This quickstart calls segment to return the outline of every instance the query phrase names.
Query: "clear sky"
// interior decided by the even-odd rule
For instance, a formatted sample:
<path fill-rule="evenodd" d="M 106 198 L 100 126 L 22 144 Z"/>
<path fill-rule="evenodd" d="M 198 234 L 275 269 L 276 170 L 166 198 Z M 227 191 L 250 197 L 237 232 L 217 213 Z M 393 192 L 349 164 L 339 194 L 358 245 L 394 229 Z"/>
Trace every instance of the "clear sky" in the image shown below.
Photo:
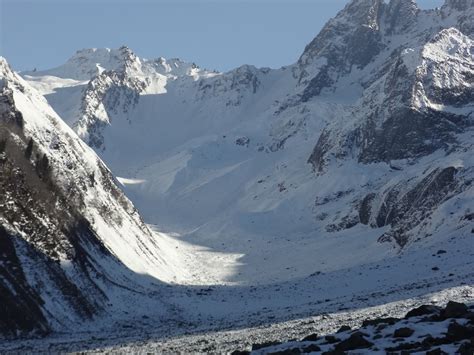
<path fill-rule="evenodd" d="M 78 49 L 96 47 L 115 48 L 125 44 L 141 57 L 152 58 L 161 56 L 169 58 L 178 57 L 195 63 L 208 69 L 227 70 L 243 64 L 252 64 L 258 66 L 278 67 L 295 62 L 305 47 L 329 18 L 333 17 L 349 0 L 146 0 L 0 0 L 0 55 L 5 56 L 15 70 L 46 69 L 62 64 Z M 440 6 L 443 0 L 418 0 L 419 5 L 424 8 Z"/>

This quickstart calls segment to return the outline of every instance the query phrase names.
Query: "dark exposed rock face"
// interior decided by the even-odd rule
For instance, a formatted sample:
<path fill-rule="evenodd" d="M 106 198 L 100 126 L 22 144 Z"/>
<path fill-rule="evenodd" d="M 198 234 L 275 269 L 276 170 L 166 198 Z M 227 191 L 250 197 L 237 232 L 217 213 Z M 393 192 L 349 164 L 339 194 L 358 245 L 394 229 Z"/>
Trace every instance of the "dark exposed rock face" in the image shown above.
<path fill-rule="evenodd" d="M 473 84 L 474 76 L 474 62 L 471 54 L 474 48 L 468 38 L 453 29 L 440 31 L 427 45 L 421 54 L 423 61 L 419 61 L 420 66 L 414 71 L 408 68 L 404 58 L 407 54 L 398 53 L 398 58 L 392 59 L 388 68 L 382 68 L 379 79 L 366 91 L 361 101 L 361 107 L 356 108 L 354 116 L 361 116 L 354 129 L 341 133 L 338 127 L 327 127 L 320 136 L 309 160 L 316 171 L 322 171 L 330 158 L 340 159 L 357 149 L 358 159 L 362 163 L 385 162 L 402 159 L 422 157 L 440 149 L 446 149 L 457 142 L 456 135 L 472 127 L 474 122 L 469 115 L 435 109 L 431 107 L 424 107 L 420 102 L 429 101 L 430 105 L 451 106 L 457 108 L 469 106 L 474 100 Z M 445 61 L 437 61 L 433 57 L 437 51 L 457 51 L 457 55 L 448 54 Z M 445 45 L 452 41 L 448 49 Z M 457 49 L 463 45 L 465 50 Z M 455 74 L 455 80 L 450 79 Z"/>
<path fill-rule="evenodd" d="M 445 5 L 445 7 L 449 7 L 453 9 L 455 9 L 459 11 L 466 11 L 474 6 L 474 2 L 471 0 L 446 0 Z"/>
<path fill-rule="evenodd" d="M 328 66 L 324 66 L 318 73 L 314 78 L 312 78 L 306 87 L 301 97 L 302 102 L 307 102 L 312 98 L 321 94 L 323 89 L 331 86 L 336 81 L 332 77 L 331 73 L 333 70 Z"/>
<path fill-rule="evenodd" d="M 324 88 L 330 89 L 342 77 L 346 76 L 356 68 L 364 68 L 391 44 L 393 35 L 412 33 L 414 36 L 426 37 L 426 32 L 416 34 L 416 27 L 421 10 L 418 7 L 415 0 L 393 0 L 386 2 L 379 0 L 353 0 L 333 19 L 328 23 L 306 48 L 298 62 L 298 67 L 295 73 L 299 80 L 305 87 L 301 97 L 302 101 L 305 102 L 316 96 L 320 95 Z M 453 0 L 445 3 L 440 12 L 432 12 L 430 16 L 434 18 L 434 22 L 440 22 L 449 17 L 455 17 L 457 22 L 457 28 L 466 35 L 471 35 L 474 31 L 474 7 L 471 0 Z M 433 34 L 440 30 L 440 27 L 436 26 L 428 30 Z"/>
<path fill-rule="evenodd" d="M 328 62 L 336 61 L 333 65 L 339 64 L 358 65 L 366 65 L 374 55 L 378 53 L 379 28 L 378 23 L 380 15 L 380 10 L 384 3 L 380 0 L 357 0 L 350 3 L 339 13 L 337 17 L 329 22 L 315 39 L 307 45 L 303 54 L 299 60 L 299 64 L 304 66 L 310 64 L 314 58 L 321 56 L 328 56 Z M 347 47 L 342 49 L 347 56 L 340 56 L 341 52 L 336 43 L 330 43 L 335 39 L 339 41 L 343 35 L 349 36 L 342 41 Z M 369 46 L 376 44 L 374 49 Z M 358 44 L 363 46 L 357 48 Z M 355 29 L 355 31 L 348 31 Z"/>
<path fill-rule="evenodd" d="M 46 319 L 42 307 L 44 303 L 42 292 L 49 292 L 53 289 L 57 290 L 59 298 L 80 318 L 87 319 L 100 312 L 103 303 L 106 299 L 102 292 L 91 280 L 91 272 L 94 268 L 90 263 L 82 242 L 86 242 L 96 251 L 113 258 L 102 245 L 87 221 L 81 217 L 80 211 L 83 207 L 81 197 L 72 193 L 66 198 L 56 183 L 49 167 L 47 158 L 37 150 L 35 141 L 24 136 L 21 121 L 21 113 L 15 110 L 13 100 L 7 87 L 0 97 L 2 109 L 0 120 L 0 141 L 5 142 L 0 157 L 0 190 L 7 193 L 0 194 L 0 241 L 2 253 L 0 267 L 0 292 L 2 296 L 2 307 L 0 311 L 0 333 L 6 336 L 16 336 L 23 333 L 45 334 L 51 327 Z M 60 255 L 65 255 L 78 269 L 85 281 L 83 286 L 87 288 L 86 295 L 78 288 L 74 280 L 64 272 L 59 263 Z M 7 228 L 8 225 L 18 225 L 24 235 L 19 235 Z M 33 279 L 37 279 L 38 284 L 31 283 Z M 30 208 L 33 200 L 36 208 Z M 24 265 L 35 265 L 33 269 Z M 40 283 L 49 284 L 41 287 Z M 31 151 L 26 154 L 29 147 Z"/>
<path fill-rule="evenodd" d="M 410 26 L 414 25 L 417 19 L 420 10 L 417 5 L 415 0 L 391 0 L 387 5 L 385 9 L 384 16 L 384 21 L 387 25 L 387 34 L 402 33 L 410 28 Z"/>
<path fill-rule="evenodd" d="M 328 130 L 324 130 L 320 136 L 314 149 L 307 162 L 310 163 L 315 171 L 322 172 L 326 163 L 325 157 L 329 151 L 333 146 L 330 140 L 331 136 L 331 132 Z"/>
<path fill-rule="evenodd" d="M 372 203 L 374 199 L 377 195 L 373 193 L 371 193 L 367 195 L 366 196 L 362 201 L 359 208 L 359 219 L 361 223 L 365 225 L 369 224 L 371 213 L 372 215 Z"/>
<path fill-rule="evenodd" d="M 197 87 L 196 100 L 206 100 L 212 97 L 219 97 L 228 96 L 225 100 L 225 107 L 238 107 L 243 103 L 246 97 L 250 97 L 255 94 L 260 90 L 262 85 L 261 78 L 270 72 L 268 68 L 257 69 L 256 67 L 248 65 L 243 65 L 228 73 L 211 78 L 203 78 L 197 82 Z M 232 93 L 235 95 L 227 96 Z"/>
<path fill-rule="evenodd" d="M 349 74 L 354 68 L 363 69 L 387 47 L 385 36 L 408 32 L 415 25 L 420 11 L 414 0 L 393 0 L 388 3 L 380 0 L 353 0 L 333 19 L 326 25 L 320 33 L 306 48 L 299 60 L 297 73 L 300 83 L 304 84 L 305 88 L 301 96 L 301 101 L 306 102 L 319 95 L 325 88 L 330 88 L 342 77 Z"/>
<path fill-rule="evenodd" d="M 309 101 L 312 97 L 319 95 L 324 88 L 329 88 L 337 81 L 338 77 L 351 71 L 352 66 L 361 68 L 367 65 L 384 47 L 381 38 L 379 23 L 384 5 L 382 0 L 355 0 L 350 3 L 340 12 L 336 18 L 330 21 L 313 41 L 308 44 L 298 62 L 298 81 L 306 86 L 301 98 L 303 102 Z M 314 73 L 313 65 L 318 69 Z"/>
<path fill-rule="evenodd" d="M 449 145 L 456 142 L 455 133 L 460 133 L 464 118 L 449 114 L 430 111 L 425 113 L 410 109 L 404 108 L 393 114 L 378 129 L 371 119 L 369 118 L 365 126 L 356 132 L 358 139 L 362 146 L 359 161 L 364 163 L 377 162 L 382 161 L 387 162 L 394 160 L 419 157 L 430 154 L 439 149 L 447 149 Z"/>
<path fill-rule="evenodd" d="M 446 18 L 450 16 L 453 16 L 456 12 L 460 14 L 458 22 L 459 22 L 458 27 L 461 31 L 467 35 L 474 35 L 474 2 L 471 0 L 446 0 L 444 5 L 441 9 L 443 17 Z"/>
<path fill-rule="evenodd" d="M 366 196 L 363 200 L 359 210 L 360 221 L 365 224 L 370 224 L 374 227 L 392 226 L 392 229 L 384 234 L 380 239 L 382 241 L 388 241 L 392 239 L 402 246 L 408 241 L 407 232 L 431 214 L 434 209 L 451 196 L 455 194 L 457 190 L 462 189 L 462 183 L 455 180 L 457 169 L 453 167 L 449 167 L 444 169 L 436 169 L 430 173 L 410 189 L 406 190 L 406 183 L 404 182 L 399 185 L 394 186 L 387 191 L 382 191 L 378 200 L 373 193 Z"/>
<path fill-rule="evenodd" d="M 383 202 L 383 207 L 379 212 L 376 218 L 377 226 L 379 227 L 396 223 L 401 220 L 407 215 L 423 208 L 431 209 L 441 202 L 446 195 L 453 189 L 455 180 L 456 168 L 450 167 L 443 170 L 436 170 L 431 173 L 412 189 L 406 193 L 403 197 L 398 196 L 396 203 L 391 197 L 393 194 L 388 193 L 389 199 Z"/>
<path fill-rule="evenodd" d="M 0 256 L 0 274 L 2 281 L 0 284 L 0 297 L 2 300 L 0 307 L 0 334 L 9 337 L 15 337 L 20 332 L 30 333 L 35 332 L 41 335 L 46 334 L 49 330 L 49 325 L 41 310 L 42 300 L 38 294 L 28 283 L 23 272 L 20 261 L 16 253 L 13 238 L 4 227 L 0 225 L 0 246 L 2 253 Z M 31 249 L 30 253 L 36 252 Z"/>

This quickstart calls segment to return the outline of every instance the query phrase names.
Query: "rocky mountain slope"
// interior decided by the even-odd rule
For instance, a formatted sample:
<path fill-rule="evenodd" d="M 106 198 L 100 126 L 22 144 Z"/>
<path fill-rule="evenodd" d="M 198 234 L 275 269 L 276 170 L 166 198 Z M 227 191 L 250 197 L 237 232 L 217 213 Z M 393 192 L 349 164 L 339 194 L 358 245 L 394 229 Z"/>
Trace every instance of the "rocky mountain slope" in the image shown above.
<path fill-rule="evenodd" d="M 83 321 L 102 317 L 128 309 L 127 303 L 119 301 L 122 297 L 131 301 L 158 289 L 155 279 L 166 280 L 175 273 L 165 261 L 165 251 L 160 249 L 159 241 L 143 222 L 136 209 L 117 185 L 117 181 L 103 163 L 56 114 L 43 97 L 12 71 L 4 59 L 0 57 L 0 190 L 0 241 L 1 245 L 0 266 L 0 291 L 2 302 L 0 309 L 0 334 L 10 337 L 31 333 L 44 334 L 54 330 L 78 329 Z M 166 307 L 156 298 L 156 313 L 167 313 Z"/>

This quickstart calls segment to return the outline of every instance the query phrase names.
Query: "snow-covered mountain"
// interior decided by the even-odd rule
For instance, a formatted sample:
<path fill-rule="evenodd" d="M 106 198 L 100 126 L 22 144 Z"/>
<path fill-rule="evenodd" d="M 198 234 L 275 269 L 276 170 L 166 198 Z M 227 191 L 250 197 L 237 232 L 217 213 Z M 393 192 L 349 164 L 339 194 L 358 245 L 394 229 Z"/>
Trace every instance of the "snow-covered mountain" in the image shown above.
<path fill-rule="evenodd" d="M 177 272 L 166 260 L 166 248 L 144 223 L 133 205 L 125 196 L 110 171 L 90 148 L 61 120 L 43 97 L 12 71 L 4 59 L 0 57 L 0 188 L 2 192 L 0 196 L 0 291 L 2 302 L 0 313 L 0 333 L 11 337 L 34 331 L 41 334 L 54 330 L 78 329 L 82 321 L 124 312 L 140 297 L 149 298 L 149 293 L 156 292 L 158 281 L 171 281 Z M 163 302 L 158 299 L 154 303 L 157 314 L 168 312 Z"/>
<path fill-rule="evenodd" d="M 310 42 L 297 62 L 281 69 L 257 68 L 245 65 L 226 73 L 212 72 L 178 59 L 142 59 L 127 48 L 81 50 L 65 64 L 55 69 L 21 73 L 22 79 L 5 68 L 3 76 L 7 117 L 37 117 L 35 129 L 17 135 L 16 165 L 26 164 L 23 152 L 32 148 L 29 163 L 41 180 L 41 155 L 46 153 L 48 166 L 58 167 L 53 174 L 60 196 L 69 196 L 69 189 L 85 203 L 77 206 L 70 197 L 65 199 L 73 221 L 87 221 L 88 234 L 116 258 L 118 278 L 134 284 L 144 281 L 136 274 L 145 274 L 162 281 L 185 279 L 192 284 L 225 284 L 230 287 L 217 290 L 198 307 L 187 308 L 185 295 L 176 296 L 176 302 L 201 322 L 204 313 L 230 321 L 238 318 L 232 307 L 217 307 L 221 295 L 245 319 L 261 318 L 258 313 L 269 306 L 261 300 L 279 295 L 273 306 L 286 314 L 300 306 L 313 309 L 312 297 L 353 302 L 355 292 L 376 292 L 376 288 L 412 290 L 414 285 L 454 282 L 451 267 L 467 278 L 470 255 L 467 247 L 472 239 L 474 215 L 474 0 L 449 0 L 439 9 L 421 11 L 413 0 L 353 0 Z M 137 213 L 117 187 L 114 175 L 147 223 L 178 236 L 180 252 L 171 251 L 165 236 L 155 237 L 141 221 Z M 446 274 L 431 275 L 432 253 L 437 250 L 446 251 Z M 83 247 L 94 268 L 87 266 L 81 272 L 107 273 L 111 266 L 95 269 L 94 242 Z M 57 232 L 62 244 L 74 238 L 61 227 Z M 108 294 L 94 278 L 82 277 L 93 288 Z M 112 174 L 75 135 L 89 145 L 111 169 Z M 80 265 L 64 251 L 58 252 L 58 260 L 72 260 L 72 265 Z M 11 221 L 8 227 L 20 235 L 22 230 Z M 192 252 L 184 252 L 181 243 L 193 245 Z M 87 184 L 92 171 L 95 183 Z M 35 90 L 44 95 L 52 110 Z M 124 218 L 127 228 L 117 226 Z M 94 306 L 93 313 L 107 308 Z M 35 143 L 28 149 L 30 136 Z M 73 129 L 65 126 L 56 113 Z M 28 107 L 19 105 L 34 100 Z"/>
<path fill-rule="evenodd" d="M 247 255 L 244 260 L 263 272 L 235 276 L 229 281 L 270 280 L 306 275 L 308 264 L 299 260 L 310 251 L 300 240 L 307 240 L 315 247 L 339 237 L 346 242 L 326 246 L 332 253 L 344 256 L 347 243 L 354 243 L 354 235 L 364 235 L 360 253 L 354 252 L 352 263 L 364 262 L 368 256 L 376 259 L 422 240 L 432 240 L 452 232 L 470 234 L 473 226 L 467 217 L 471 214 L 473 166 L 472 158 L 473 94 L 473 56 L 472 27 L 474 12 L 472 1 L 447 1 L 440 9 L 422 10 L 412 1 L 353 0 L 332 20 L 306 48 L 297 63 L 277 70 L 244 66 L 226 73 L 209 72 L 177 60 L 147 60 L 138 58 L 130 49 L 80 51 L 63 66 L 43 72 L 24 73 L 25 78 L 39 89 L 56 74 L 58 87 L 43 91 L 50 103 L 76 131 L 107 163 L 124 184 L 127 192 L 146 219 L 164 229 L 182 234 L 187 240 L 219 250 Z M 286 252 L 288 238 L 292 244 L 292 271 L 289 276 L 287 261 L 275 264 Z M 63 80 L 86 80 L 84 72 L 92 78 L 85 84 L 65 85 Z M 274 257 L 261 262 L 261 249 Z M 276 270 L 271 279 L 266 272 Z M 249 240 L 248 246 L 242 245 L 242 239 Z M 99 68 L 96 76 L 90 68 Z"/>

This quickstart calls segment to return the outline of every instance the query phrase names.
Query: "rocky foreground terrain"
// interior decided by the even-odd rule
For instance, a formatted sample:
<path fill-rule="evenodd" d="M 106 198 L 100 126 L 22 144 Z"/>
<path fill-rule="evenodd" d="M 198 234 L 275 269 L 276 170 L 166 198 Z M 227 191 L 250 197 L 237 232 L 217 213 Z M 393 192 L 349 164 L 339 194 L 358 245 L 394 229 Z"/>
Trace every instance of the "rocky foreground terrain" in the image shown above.
<path fill-rule="evenodd" d="M 334 334 L 321 336 L 315 333 L 307 335 L 301 339 L 284 343 L 273 342 L 253 345 L 251 350 L 237 350 L 232 352 L 233 355 L 252 354 L 285 355 L 313 353 L 319 353 L 329 355 L 335 355 L 369 353 L 405 354 L 418 353 L 425 353 L 430 355 L 453 354 L 470 355 L 474 353 L 474 306 L 469 307 L 462 303 L 450 301 L 444 308 L 432 305 L 423 305 L 411 310 L 402 318 L 387 317 L 364 320 L 360 328 L 352 330 L 350 326 L 344 325 Z"/>

